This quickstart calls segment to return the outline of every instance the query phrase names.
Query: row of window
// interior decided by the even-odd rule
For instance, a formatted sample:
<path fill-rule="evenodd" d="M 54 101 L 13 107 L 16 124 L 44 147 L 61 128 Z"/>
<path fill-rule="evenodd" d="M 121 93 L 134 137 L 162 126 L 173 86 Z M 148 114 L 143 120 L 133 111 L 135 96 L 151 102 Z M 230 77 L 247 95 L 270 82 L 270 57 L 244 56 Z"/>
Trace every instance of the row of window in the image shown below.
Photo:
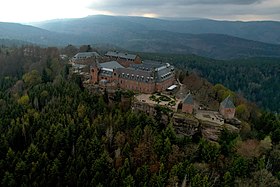
<path fill-rule="evenodd" d="M 118 59 L 120 59 L 128 61 L 134 61 L 134 59 L 131 59 L 120 57 L 108 56 L 111 58 L 113 58 L 117 60 Z"/>
<path fill-rule="evenodd" d="M 112 75 L 112 72 L 108 71 L 105 71 L 103 70 L 99 73 L 107 75 Z"/>
<path fill-rule="evenodd" d="M 164 79 L 171 76 L 172 74 L 173 73 L 169 72 L 168 73 L 161 76 L 161 79 Z"/>
<path fill-rule="evenodd" d="M 151 81 L 155 78 L 151 77 L 147 77 L 131 74 L 132 75 L 123 73 L 119 75 L 121 76 L 119 77 L 129 79 L 131 80 L 144 81 L 146 82 Z"/>
<path fill-rule="evenodd" d="M 86 59 L 92 57 L 90 56 L 78 57 L 80 56 L 76 57 L 75 56 L 72 58 L 77 59 Z"/>

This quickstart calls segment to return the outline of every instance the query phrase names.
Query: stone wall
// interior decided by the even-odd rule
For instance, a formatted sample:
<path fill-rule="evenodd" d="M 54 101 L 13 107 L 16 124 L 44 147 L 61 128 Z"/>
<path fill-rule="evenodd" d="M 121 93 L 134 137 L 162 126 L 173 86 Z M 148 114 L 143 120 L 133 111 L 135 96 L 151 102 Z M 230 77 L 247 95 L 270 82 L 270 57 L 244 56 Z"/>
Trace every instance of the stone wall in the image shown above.
<path fill-rule="evenodd" d="M 156 111 L 154 107 L 154 106 L 147 104 L 149 103 L 138 102 L 134 101 L 132 105 L 132 110 L 136 112 L 143 112 L 151 116 L 152 116 L 156 115 Z"/>

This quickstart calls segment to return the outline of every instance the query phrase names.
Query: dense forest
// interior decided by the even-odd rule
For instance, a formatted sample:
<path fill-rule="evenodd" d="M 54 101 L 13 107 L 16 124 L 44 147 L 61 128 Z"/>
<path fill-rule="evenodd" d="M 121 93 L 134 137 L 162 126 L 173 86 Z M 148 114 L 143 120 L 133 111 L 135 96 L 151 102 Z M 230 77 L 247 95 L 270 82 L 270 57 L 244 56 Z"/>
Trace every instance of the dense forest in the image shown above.
<path fill-rule="evenodd" d="M 162 123 L 160 119 L 151 117 L 141 113 L 135 113 L 121 105 L 118 95 L 126 93 L 120 92 L 110 102 L 107 95 L 95 95 L 82 87 L 80 77 L 73 77 L 69 75 L 69 69 L 65 61 L 59 58 L 60 50 L 56 48 L 41 48 L 34 46 L 17 48 L 1 48 L 0 57 L 0 168 L 0 180 L 1 186 L 193 186 L 280 186 L 280 126 L 279 117 L 271 113 L 265 112 L 247 121 L 243 121 L 243 125 L 240 134 L 231 133 L 225 130 L 222 134 L 218 142 L 211 142 L 206 140 L 199 135 L 195 137 L 177 137 L 171 123 Z"/>
<path fill-rule="evenodd" d="M 272 112 L 280 112 L 280 93 L 276 90 L 280 90 L 280 58 L 253 58 L 229 60 L 227 61 L 210 59 L 193 55 L 174 55 L 162 54 L 144 53 L 140 53 L 143 58 L 157 60 L 172 63 L 177 67 L 186 70 L 184 71 L 194 72 L 203 77 L 213 84 L 218 84 L 220 83 L 241 95 L 247 98 L 247 99 L 256 103 L 261 107 Z"/>

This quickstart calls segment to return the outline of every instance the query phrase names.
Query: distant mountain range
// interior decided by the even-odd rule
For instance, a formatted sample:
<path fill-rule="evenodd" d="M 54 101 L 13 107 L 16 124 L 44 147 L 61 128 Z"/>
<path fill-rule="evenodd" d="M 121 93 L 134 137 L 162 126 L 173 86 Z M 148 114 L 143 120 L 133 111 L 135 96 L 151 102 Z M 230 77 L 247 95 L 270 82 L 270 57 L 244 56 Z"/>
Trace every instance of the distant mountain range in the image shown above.
<path fill-rule="evenodd" d="M 232 21 L 220 21 L 205 19 L 199 19 L 182 21 L 157 19 L 153 18 L 121 16 L 111 16 L 98 15 L 77 19 L 73 19 L 51 20 L 51 21 L 35 23 L 34 26 L 36 26 L 52 31 L 77 34 L 78 33 L 90 32 L 94 29 L 101 31 L 108 29 L 112 31 L 118 31 L 127 30 L 132 31 L 147 30 L 166 31 L 179 33 L 196 34 L 206 34 L 210 33 L 230 35 L 236 37 L 263 42 L 266 43 L 280 44 L 280 22 L 272 21 L 254 21 L 250 22 Z"/>
<path fill-rule="evenodd" d="M 84 18 L 74 19 L 53 20 L 45 22 L 35 23 L 31 26 L 12 23 L 0 23 L 0 38 L 15 39 L 43 45 L 53 45 L 64 46 L 70 44 L 78 45 L 87 44 L 107 43 L 121 47 L 131 51 L 154 52 L 168 53 L 189 54 L 191 53 L 203 56 L 220 59 L 238 58 L 260 56 L 280 57 L 280 22 L 234 22 L 224 21 L 202 20 L 175 21 L 137 17 L 100 16 L 89 16 Z"/>

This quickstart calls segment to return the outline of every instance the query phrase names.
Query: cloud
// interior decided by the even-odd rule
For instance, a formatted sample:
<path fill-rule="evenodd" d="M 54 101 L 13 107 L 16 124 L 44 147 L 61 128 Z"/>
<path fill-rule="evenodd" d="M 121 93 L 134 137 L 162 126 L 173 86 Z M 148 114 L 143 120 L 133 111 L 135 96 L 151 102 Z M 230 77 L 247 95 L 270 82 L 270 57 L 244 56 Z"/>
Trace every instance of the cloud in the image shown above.
<path fill-rule="evenodd" d="M 96 8 L 96 7 L 100 8 L 117 7 L 135 7 L 162 6 L 185 6 L 199 4 L 207 4 L 212 5 L 210 4 L 217 5 L 231 4 L 238 5 L 246 5 L 258 3 L 259 3 L 265 0 L 96 0 L 92 2 L 91 8 Z"/>
<path fill-rule="evenodd" d="M 216 4 L 214 5 L 221 4 L 219 5 L 225 4 L 229 4 L 242 5 L 246 5 L 258 3 L 264 0 L 185 0 L 187 1 L 183 1 L 187 4 Z"/>
<path fill-rule="evenodd" d="M 267 19 L 280 20 L 280 0 L 94 0 L 90 7 L 93 10 L 98 10 L 111 12 L 114 15 L 131 15 L 136 16 L 153 15 L 153 17 L 198 17 L 203 18 L 222 19 L 226 19 L 251 20 L 255 18 L 258 19 Z M 243 15 L 244 19 L 241 19 Z"/>
<path fill-rule="evenodd" d="M 81 1 L 73 0 L 47 0 L 49 1 L 43 0 L 26 0 L 22 1 L 16 0 L 7 0 L 9 1 L 2 0 L 0 8 L 0 21 L 15 22 L 32 22 L 53 19 L 62 18 L 66 18 L 83 17 L 91 14 L 92 10 L 86 8 L 93 0 L 85 0 Z"/>

